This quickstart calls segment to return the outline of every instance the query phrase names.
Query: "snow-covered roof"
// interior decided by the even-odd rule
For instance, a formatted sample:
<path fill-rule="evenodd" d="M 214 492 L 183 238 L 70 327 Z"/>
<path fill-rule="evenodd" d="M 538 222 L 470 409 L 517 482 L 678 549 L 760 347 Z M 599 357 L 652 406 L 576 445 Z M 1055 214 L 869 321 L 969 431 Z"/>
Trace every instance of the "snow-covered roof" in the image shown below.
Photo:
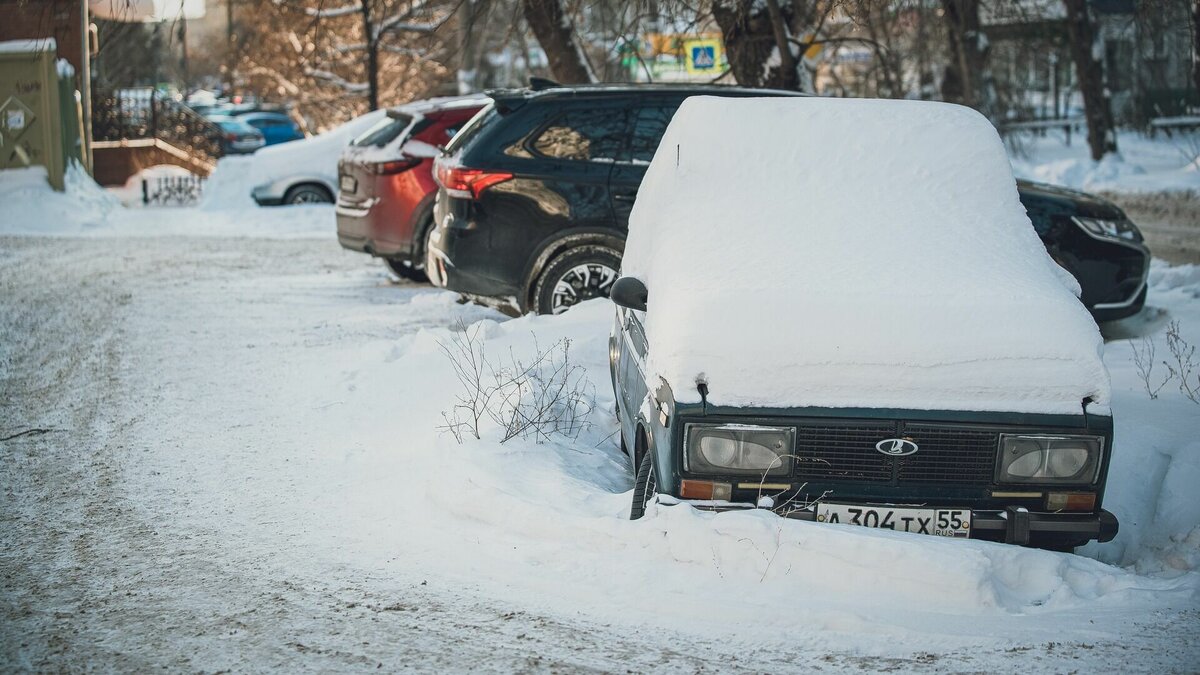
<path fill-rule="evenodd" d="M 57 48 L 55 38 L 51 37 L 44 38 L 20 39 L 4 41 L 0 41 L 0 53 L 38 53 L 46 51 L 55 52 Z"/>
<path fill-rule="evenodd" d="M 646 174 L 631 216 L 622 273 L 642 279 L 650 290 L 646 326 L 650 344 L 649 369 L 669 381 L 678 400 L 697 401 L 696 379 L 709 383 L 709 401 L 717 405 L 854 407 L 1078 413 L 1085 396 L 1106 404 L 1110 391 L 1098 328 L 1077 298 L 1078 284 L 1050 259 L 1023 210 L 1001 140 L 987 119 L 964 107 L 928 102 L 805 98 L 742 99 L 693 96 L 676 113 Z"/>

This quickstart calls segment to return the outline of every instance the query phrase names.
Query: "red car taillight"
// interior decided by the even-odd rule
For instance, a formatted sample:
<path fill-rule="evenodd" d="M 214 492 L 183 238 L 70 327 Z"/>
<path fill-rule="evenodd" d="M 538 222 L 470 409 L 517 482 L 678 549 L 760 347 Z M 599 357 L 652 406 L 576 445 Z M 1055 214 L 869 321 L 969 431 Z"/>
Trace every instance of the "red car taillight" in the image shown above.
<path fill-rule="evenodd" d="M 477 199 L 483 191 L 495 185 L 512 179 L 514 174 L 461 167 L 438 162 L 435 175 L 437 180 L 446 190 L 449 195 L 460 198 Z"/>
<path fill-rule="evenodd" d="M 419 158 L 407 157 L 401 159 L 391 161 L 372 163 L 366 165 L 373 173 L 379 175 L 388 175 L 397 174 L 413 168 L 419 165 L 423 161 Z"/>

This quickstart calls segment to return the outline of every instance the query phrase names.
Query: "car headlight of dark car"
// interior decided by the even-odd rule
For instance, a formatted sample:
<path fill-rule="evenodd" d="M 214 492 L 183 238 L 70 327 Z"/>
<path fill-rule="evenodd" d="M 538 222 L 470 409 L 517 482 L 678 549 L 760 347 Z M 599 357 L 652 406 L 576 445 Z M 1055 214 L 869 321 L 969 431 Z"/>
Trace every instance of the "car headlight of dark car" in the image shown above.
<path fill-rule="evenodd" d="M 735 424 L 712 425 L 688 424 L 686 428 L 686 450 L 685 455 L 686 469 L 691 472 L 702 473 L 739 473 L 759 475 L 785 475 L 791 472 L 795 432 L 794 428 Z"/>
<path fill-rule="evenodd" d="M 1076 216 L 1071 219 L 1087 232 L 1096 237 L 1129 241 L 1140 242 L 1144 239 L 1137 227 L 1129 220 L 1125 218 L 1119 219 L 1105 219 Z"/>
<path fill-rule="evenodd" d="M 997 481 L 1003 483 L 1035 483 L 1092 484 L 1097 480 L 1101 464 L 1104 438 L 1093 436 L 1045 435 L 1024 435 L 1002 434 L 1000 442 L 1000 458 L 997 477 Z"/>

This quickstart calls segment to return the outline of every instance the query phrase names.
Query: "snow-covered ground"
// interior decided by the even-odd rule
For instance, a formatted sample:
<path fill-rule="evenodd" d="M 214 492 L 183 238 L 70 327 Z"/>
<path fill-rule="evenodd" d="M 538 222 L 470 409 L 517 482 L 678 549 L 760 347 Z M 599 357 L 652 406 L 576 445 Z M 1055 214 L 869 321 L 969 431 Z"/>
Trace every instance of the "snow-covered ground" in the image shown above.
<path fill-rule="evenodd" d="M 430 288 L 393 282 L 376 262 L 337 247 L 330 207 L 231 210 L 123 209 L 83 187 L 53 196 L 21 177 L 0 185 L 0 435 L 5 468 L 0 476 L 0 662 L 14 670 L 374 670 L 715 670 L 1188 671 L 1200 663 L 1200 497 L 1200 409 L 1170 385 L 1151 401 L 1135 371 L 1131 348 L 1149 335 L 1165 358 L 1164 326 L 1178 319 L 1184 338 L 1200 343 L 1200 268 L 1156 266 L 1146 312 L 1105 329 L 1117 433 L 1106 505 L 1122 519 L 1119 538 L 1074 555 L 784 520 L 763 512 L 713 515 L 681 507 L 655 507 L 643 521 L 627 521 L 632 478 L 616 442 L 606 345 L 612 306 L 598 300 L 557 317 L 509 319 Z M 460 390 L 440 349 L 461 322 L 485 338 L 489 355 L 529 359 L 536 348 L 568 337 L 572 361 L 585 368 L 595 405 L 590 427 L 574 440 L 500 442 L 496 427 L 461 443 L 435 429 Z"/>
<path fill-rule="evenodd" d="M 1074 133 L 1069 144 L 1060 130 L 1050 130 L 1041 136 L 1026 132 L 1010 135 L 1007 142 L 1015 174 L 1020 177 L 1092 192 L 1129 193 L 1200 191 L 1200 132 L 1176 132 L 1171 135 L 1160 133 L 1153 137 L 1131 130 L 1123 130 L 1118 133 L 1118 154 L 1106 156 L 1099 164 L 1091 160 L 1085 134 Z"/>

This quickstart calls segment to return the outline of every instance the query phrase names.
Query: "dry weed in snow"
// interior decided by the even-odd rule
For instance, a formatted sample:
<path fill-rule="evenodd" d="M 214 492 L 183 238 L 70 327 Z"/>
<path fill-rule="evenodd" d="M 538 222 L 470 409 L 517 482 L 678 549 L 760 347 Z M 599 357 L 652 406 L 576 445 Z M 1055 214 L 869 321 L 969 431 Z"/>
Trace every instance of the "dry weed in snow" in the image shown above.
<path fill-rule="evenodd" d="M 1166 333 L 1166 343 L 1173 362 L 1163 360 L 1162 364 L 1168 371 L 1156 385 L 1154 376 L 1156 347 L 1152 338 L 1144 337 L 1139 345 L 1131 342 L 1134 366 L 1150 399 L 1157 399 L 1160 391 L 1173 380 L 1178 380 L 1179 391 L 1193 403 L 1200 404 L 1200 362 L 1197 361 L 1196 346 L 1190 343 L 1182 337 L 1179 320 L 1169 322 Z"/>
<path fill-rule="evenodd" d="M 437 429 L 451 433 L 460 444 L 466 435 L 481 439 L 481 426 L 488 419 L 501 429 L 501 444 L 515 438 L 533 438 L 537 443 L 546 440 L 555 434 L 574 439 L 588 424 L 588 419 L 594 407 L 594 394 L 584 368 L 570 362 L 570 339 L 562 338 L 543 351 L 534 336 L 534 355 L 526 362 L 510 350 L 507 363 L 494 363 L 487 355 L 480 324 L 468 328 L 461 320 L 448 342 L 439 342 L 440 349 L 450 362 L 456 377 L 463 388 L 452 408 L 441 413 L 445 422 Z"/>

